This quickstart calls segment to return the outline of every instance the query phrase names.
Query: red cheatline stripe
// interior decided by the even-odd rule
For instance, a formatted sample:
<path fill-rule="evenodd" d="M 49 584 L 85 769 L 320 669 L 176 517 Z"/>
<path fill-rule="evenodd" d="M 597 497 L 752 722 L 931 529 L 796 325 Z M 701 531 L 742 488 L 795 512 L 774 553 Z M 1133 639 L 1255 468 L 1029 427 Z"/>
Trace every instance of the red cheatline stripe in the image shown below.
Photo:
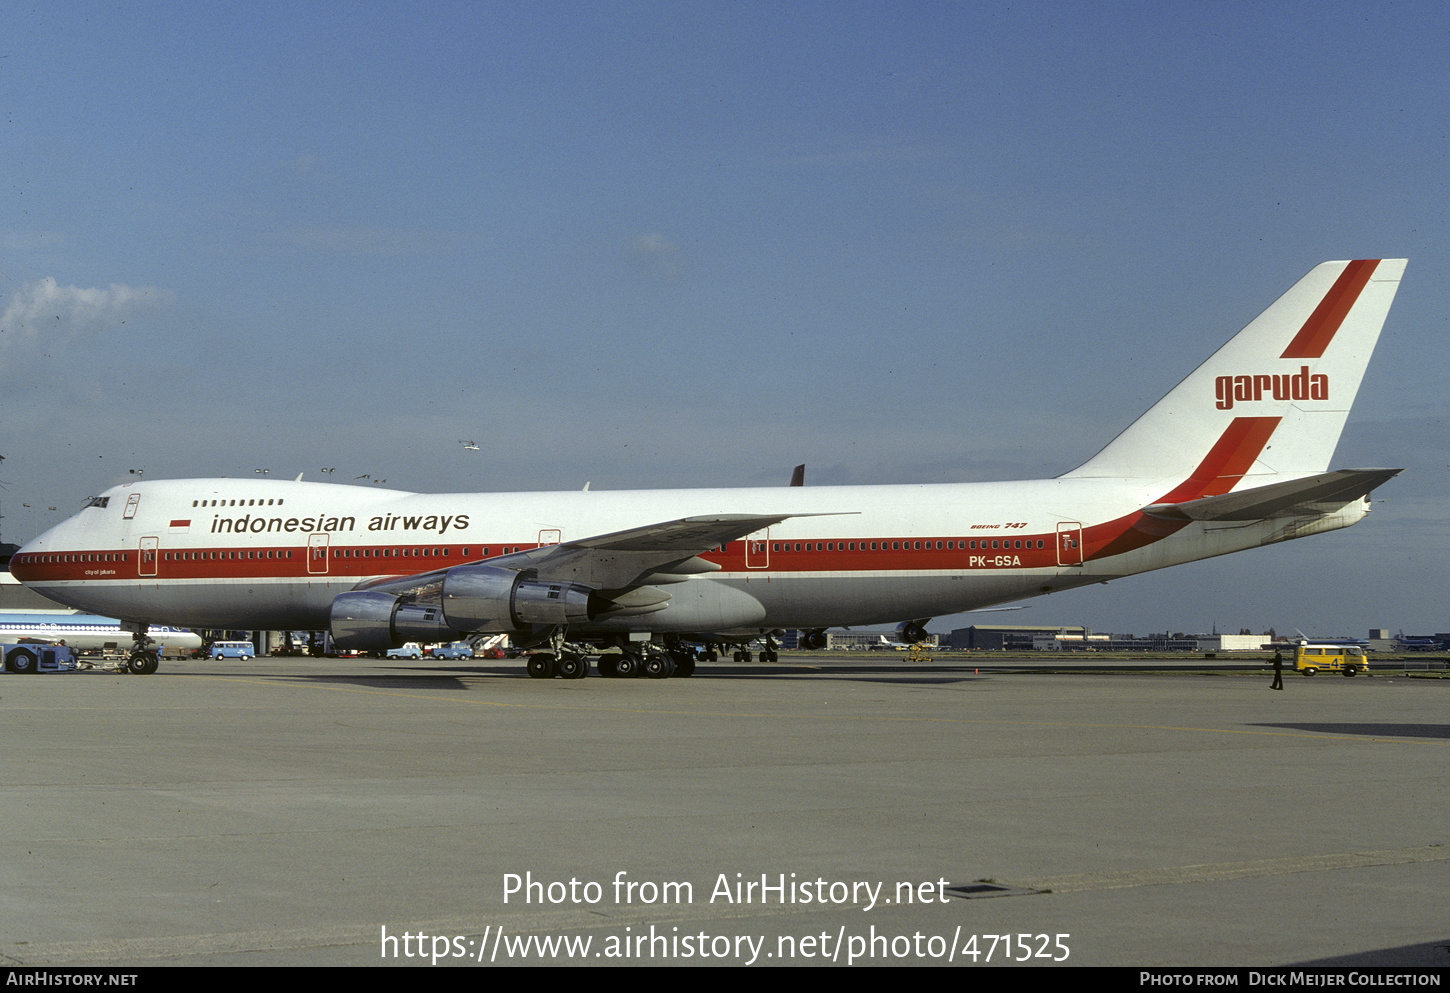
<path fill-rule="evenodd" d="M 1346 268 L 1282 354 L 1281 358 L 1303 359 L 1321 357 L 1381 260 L 1357 260 L 1349 262 Z"/>
<path fill-rule="evenodd" d="M 1264 448 L 1281 419 L 1277 417 L 1236 417 L 1189 477 L 1155 503 L 1179 503 L 1228 492 L 1250 469 Z M 1088 560 L 1095 560 L 1125 553 L 1166 538 L 1186 526 L 1188 522 L 1166 521 L 1135 512 L 1124 517 L 1088 528 L 1084 534 Z"/>
<path fill-rule="evenodd" d="M 1158 501 L 1162 503 L 1177 503 L 1226 493 L 1246 474 L 1260 454 L 1281 419 L 1277 417 L 1236 417 L 1188 479 Z"/>

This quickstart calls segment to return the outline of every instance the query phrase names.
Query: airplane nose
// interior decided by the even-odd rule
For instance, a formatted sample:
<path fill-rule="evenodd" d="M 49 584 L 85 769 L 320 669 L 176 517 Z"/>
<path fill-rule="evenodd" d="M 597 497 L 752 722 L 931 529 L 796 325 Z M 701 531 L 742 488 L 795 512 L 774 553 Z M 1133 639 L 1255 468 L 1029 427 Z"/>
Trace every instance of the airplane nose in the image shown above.
<path fill-rule="evenodd" d="M 22 545 L 15 554 L 17 558 L 27 555 L 41 553 L 46 551 L 53 547 L 53 537 L 59 526 L 58 525 L 31 539 Z"/>
<path fill-rule="evenodd" d="M 10 561 L 10 570 L 15 579 L 25 582 L 34 572 L 32 558 L 43 555 L 58 547 L 63 547 L 63 542 L 58 541 L 58 535 L 70 521 L 66 521 L 51 528 L 26 542 L 15 552 Z"/>
<path fill-rule="evenodd" d="M 35 554 L 38 547 L 37 541 L 33 539 L 24 545 L 11 557 L 9 566 L 12 576 L 23 583 L 27 577 L 26 561 L 28 555 Z"/>

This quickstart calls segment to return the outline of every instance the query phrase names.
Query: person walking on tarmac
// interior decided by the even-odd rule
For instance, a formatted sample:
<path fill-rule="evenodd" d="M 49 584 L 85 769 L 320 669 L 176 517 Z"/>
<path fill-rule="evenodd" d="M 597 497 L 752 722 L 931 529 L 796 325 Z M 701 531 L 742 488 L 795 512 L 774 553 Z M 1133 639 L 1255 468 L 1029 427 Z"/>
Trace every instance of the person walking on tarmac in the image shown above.
<path fill-rule="evenodd" d="M 1276 651 L 1273 660 L 1274 678 L 1271 684 L 1271 689 L 1283 691 L 1282 674 L 1283 657 L 1281 651 Z"/>

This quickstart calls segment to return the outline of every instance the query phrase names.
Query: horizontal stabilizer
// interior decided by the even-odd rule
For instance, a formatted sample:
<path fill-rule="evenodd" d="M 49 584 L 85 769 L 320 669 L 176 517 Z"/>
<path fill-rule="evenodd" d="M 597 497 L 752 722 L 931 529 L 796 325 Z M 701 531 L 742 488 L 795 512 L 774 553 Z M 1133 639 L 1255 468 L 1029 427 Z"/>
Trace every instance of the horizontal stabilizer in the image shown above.
<path fill-rule="evenodd" d="M 1399 473 L 1403 469 L 1353 469 L 1335 471 L 1180 503 L 1148 505 L 1143 512 L 1162 519 L 1182 521 L 1251 521 L 1279 517 L 1292 517 L 1336 508 L 1366 495 L 1373 489 Z"/>

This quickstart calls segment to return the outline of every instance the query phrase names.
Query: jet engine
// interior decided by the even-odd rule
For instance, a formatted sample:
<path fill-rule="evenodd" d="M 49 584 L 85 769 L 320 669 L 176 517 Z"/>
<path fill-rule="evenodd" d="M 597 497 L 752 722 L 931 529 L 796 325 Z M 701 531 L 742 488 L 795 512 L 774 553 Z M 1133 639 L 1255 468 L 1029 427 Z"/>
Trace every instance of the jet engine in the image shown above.
<path fill-rule="evenodd" d="M 931 619 L 927 618 L 903 623 L 897 626 L 896 633 L 898 640 L 907 644 L 917 644 L 926 640 L 928 636 L 925 625 Z"/>
<path fill-rule="evenodd" d="M 455 567 L 425 589 L 395 594 L 384 589 L 352 591 L 335 597 L 331 609 L 331 630 L 334 642 L 341 648 L 366 651 L 383 651 L 401 646 L 409 641 L 434 642 L 457 640 L 463 633 L 483 631 L 528 635 L 536 628 L 585 622 L 590 616 L 591 588 L 568 582 L 541 582 L 527 578 L 525 573 L 481 564 Z"/>
<path fill-rule="evenodd" d="M 826 632 L 822 630 L 816 630 L 801 634 L 799 641 L 800 646 L 809 650 L 817 650 L 826 648 L 829 642 Z"/>

